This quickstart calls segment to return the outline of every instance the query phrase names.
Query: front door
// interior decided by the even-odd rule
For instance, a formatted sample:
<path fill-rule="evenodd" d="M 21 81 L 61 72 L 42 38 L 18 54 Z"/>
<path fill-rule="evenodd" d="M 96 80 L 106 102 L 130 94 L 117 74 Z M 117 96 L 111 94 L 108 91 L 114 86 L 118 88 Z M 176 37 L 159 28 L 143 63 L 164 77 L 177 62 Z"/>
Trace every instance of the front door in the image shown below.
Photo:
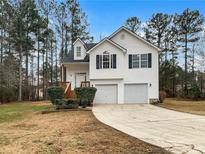
<path fill-rule="evenodd" d="M 86 81 L 86 73 L 76 73 L 75 76 L 75 87 L 80 87 L 81 86 L 81 82 L 84 81 Z"/>

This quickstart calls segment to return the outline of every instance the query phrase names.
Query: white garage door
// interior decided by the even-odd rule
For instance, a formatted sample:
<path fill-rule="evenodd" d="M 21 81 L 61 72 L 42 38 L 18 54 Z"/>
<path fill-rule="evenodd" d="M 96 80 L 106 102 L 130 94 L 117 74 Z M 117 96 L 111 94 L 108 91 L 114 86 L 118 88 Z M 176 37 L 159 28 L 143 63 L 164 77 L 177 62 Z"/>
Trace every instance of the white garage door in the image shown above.
<path fill-rule="evenodd" d="M 100 85 L 95 85 L 95 86 L 97 89 L 96 95 L 94 101 L 95 104 L 116 104 L 117 102 L 117 85 L 102 85 L 98 84 Z"/>
<path fill-rule="evenodd" d="M 125 90 L 124 88 L 125 96 L 124 94 L 125 98 L 124 96 L 125 100 L 125 103 L 147 103 L 148 99 L 147 100 L 148 96 L 148 93 L 147 84 L 125 84 Z"/>

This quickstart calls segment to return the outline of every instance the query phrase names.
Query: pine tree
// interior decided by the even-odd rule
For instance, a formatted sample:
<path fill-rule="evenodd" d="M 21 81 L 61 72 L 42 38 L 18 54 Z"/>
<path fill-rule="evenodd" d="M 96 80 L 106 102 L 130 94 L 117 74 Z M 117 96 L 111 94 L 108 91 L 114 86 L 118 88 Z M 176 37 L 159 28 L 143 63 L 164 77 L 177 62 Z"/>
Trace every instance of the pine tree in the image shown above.
<path fill-rule="evenodd" d="M 67 30 L 66 29 L 66 22 L 68 22 L 68 20 L 66 20 L 68 16 L 68 10 L 66 10 L 66 4 L 61 2 L 59 5 L 55 3 L 55 15 L 57 22 L 56 21 L 55 25 L 57 32 L 58 33 L 61 40 L 61 45 L 60 49 L 61 49 L 60 53 L 61 61 L 62 61 L 64 57 L 67 53 L 66 49 L 65 48 L 65 41 L 67 45 L 68 42 L 66 42 L 65 37 L 66 37 L 65 35 Z"/>
<path fill-rule="evenodd" d="M 53 12 L 55 5 L 55 4 L 54 0 L 39 0 L 39 6 L 41 9 L 41 13 L 45 16 L 47 28 L 45 32 L 45 45 L 44 43 L 45 51 L 45 66 L 44 65 L 43 63 L 43 67 L 44 67 L 46 68 L 44 69 L 43 70 L 43 95 L 44 99 L 47 98 L 47 94 L 45 90 L 47 89 L 49 83 L 48 80 L 49 76 L 48 67 L 48 60 L 49 44 L 49 30 L 50 32 L 49 25 L 49 17 Z M 43 55 L 44 57 L 44 54 Z"/>
<path fill-rule="evenodd" d="M 190 47 L 189 49 L 189 44 L 197 41 L 200 38 L 195 34 L 197 33 L 201 31 L 202 31 L 203 20 L 204 20 L 202 16 L 198 10 L 195 10 L 185 9 L 182 14 L 178 15 L 177 16 L 177 27 L 179 34 L 179 41 L 181 44 L 181 48 L 182 46 L 184 50 L 185 68 L 185 89 L 184 89 L 187 95 L 188 93 L 188 62 Z"/>
<path fill-rule="evenodd" d="M 89 25 L 87 21 L 87 17 L 85 13 L 85 11 L 84 13 L 80 7 L 79 1 L 78 3 L 77 0 L 67 0 L 67 5 L 69 8 L 71 19 L 71 23 L 69 27 L 69 32 L 71 36 L 71 45 L 73 50 L 73 45 L 74 41 L 78 38 L 80 38 L 84 41 L 92 41 L 92 37 L 89 36 L 89 33 L 87 29 Z"/>
<path fill-rule="evenodd" d="M 165 33 L 167 29 L 169 24 L 170 24 L 171 20 L 170 16 L 166 14 L 160 13 L 155 13 L 157 14 L 153 14 L 151 19 L 147 22 L 147 27 L 145 28 L 147 32 L 147 35 L 152 35 L 152 39 L 151 42 L 152 42 L 158 46 L 160 49 L 162 46 L 162 44 L 161 44 L 165 35 Z"/>
<path fill-rule="evenodd" d="M 126 20 L 125 25 L 126 27 L 132 31 L 132 32 L 139 33 L 139 32 L 141 28 L 141 22 L 139 18 L 137 17 L 130 17 Z"/>

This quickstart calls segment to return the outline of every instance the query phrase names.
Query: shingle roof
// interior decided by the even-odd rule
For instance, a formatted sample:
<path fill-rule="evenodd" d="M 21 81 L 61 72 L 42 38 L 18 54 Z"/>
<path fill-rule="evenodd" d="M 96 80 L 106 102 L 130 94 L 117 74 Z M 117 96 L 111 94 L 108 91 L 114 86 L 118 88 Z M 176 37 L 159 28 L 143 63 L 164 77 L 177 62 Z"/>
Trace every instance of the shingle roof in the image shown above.
<path fill-rule="evenodd" d="M 98 44 L 99 43 L 87 43 L 85 44 L 87 49 L 88 50 L 89 50 L 94 47 L 94 46 Z"/>
<path fill-rule="evenodd" d="M 69 53 L 65 58 L 64 56 L 63 63 L 68 63 L 73 62 L 71 63 L 80 62 L 89 62 L 89 57 L 87 54 L 83 60 L 74 60 L 73 55 Z"/>

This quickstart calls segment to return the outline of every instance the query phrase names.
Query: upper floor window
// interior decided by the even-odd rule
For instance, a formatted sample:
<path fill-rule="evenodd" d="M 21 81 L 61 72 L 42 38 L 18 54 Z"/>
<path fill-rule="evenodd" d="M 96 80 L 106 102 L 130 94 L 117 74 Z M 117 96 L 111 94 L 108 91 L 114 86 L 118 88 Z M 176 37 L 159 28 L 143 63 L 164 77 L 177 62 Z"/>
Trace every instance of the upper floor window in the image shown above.
<path fill-rule="evenodd" d="M 77 47 L 76 48 L 76 53 L 77 57 L 81 57 L 81 47 L 79 46 Z"/>
<path fill-rule="evenodd" d="M 130 69 L 133 68 L 151 68 L 152 66 L 152 54 L 150 53 L 146 54 L 130 54 L 128 58 L 129 60 L 128 59 L 128 64 Z"/>
<path fill-rule="evenodd" d="M 96 55 L 96 69 L 100 69 L 104 68 L 102 69 L 116 68 L 116 54 L 110 54 L 110 53 L 106 51 L 101 55 Z"/>
<path fill-rule="evenodd" d="M 140 55 L 136 54 L 137 55 L 133 55 L 132 58 L 132 67 L 135 68 L 139 68 L 140 64 Z"/>
<path fill-rule="evenodd" d="M 109 52 L 105 51 L 103 54 L 103 68 L 109 68 L 110 66 L 110 56 Z"/>
<path fill-rule="evenodd" d="M 148 66 L 148 54 L 141 54 L 141 68 L 147 68 Z"/>

